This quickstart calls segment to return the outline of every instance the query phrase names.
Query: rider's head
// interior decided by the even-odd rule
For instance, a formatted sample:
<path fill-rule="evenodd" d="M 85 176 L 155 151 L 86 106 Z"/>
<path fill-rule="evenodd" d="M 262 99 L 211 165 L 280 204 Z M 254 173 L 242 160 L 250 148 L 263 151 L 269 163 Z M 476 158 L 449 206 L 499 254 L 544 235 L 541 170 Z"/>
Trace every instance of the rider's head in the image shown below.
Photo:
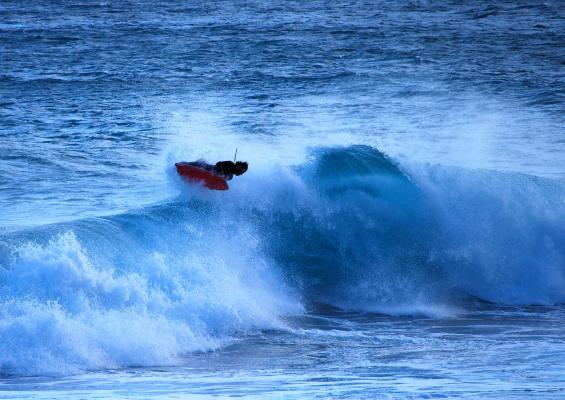
<path fill-rule="evenodd" d="M 248 167 L 248 163 L 246 162 L 239 161 L 235 163 L 234 171 L 234 175 L 239 176 L 243 174 L 247 171 Z"/>

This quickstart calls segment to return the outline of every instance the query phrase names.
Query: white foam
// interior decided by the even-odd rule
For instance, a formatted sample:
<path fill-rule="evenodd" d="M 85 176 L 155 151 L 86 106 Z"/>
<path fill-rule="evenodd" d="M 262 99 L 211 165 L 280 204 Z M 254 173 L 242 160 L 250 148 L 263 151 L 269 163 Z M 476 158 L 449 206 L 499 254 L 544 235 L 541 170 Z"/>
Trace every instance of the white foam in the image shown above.
<path fill-rule="evenodd" d="M 237 257 L 219 253 L 203 258 L 197 253 L 181 255 L 154 253 L 128 270 L 118 270 L 94 263 L 75 236 L 69 232 L 43 246 L 29 244 L 18 249 L 18 258 L 2 275 L 0 311 L 0 368 L 3 373 L 26 374 L 66 374 L 88 369 L 105 368 L 133 365 L 169 365 L 179 363 L 182 357 L 193 351 L 213 349 L 230 339 L 231 334 L 252 329 L 284 326 L 279 317 L 289 312 L 300 312 L 300 305 L 285 296 L 284 285 L 278 283 L 277 278 L 255 264 L 243 269 Z"/>

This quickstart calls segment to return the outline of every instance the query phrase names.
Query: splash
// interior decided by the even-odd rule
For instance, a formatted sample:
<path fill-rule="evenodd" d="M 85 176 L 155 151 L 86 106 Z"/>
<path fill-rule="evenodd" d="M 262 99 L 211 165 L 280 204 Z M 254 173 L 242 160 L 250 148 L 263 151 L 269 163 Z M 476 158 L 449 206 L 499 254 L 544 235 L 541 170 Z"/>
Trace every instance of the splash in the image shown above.
<path fill-rule="evenodd" d="M 178 234 L 192 235 L 190 240 L 160 235 L 163 231 L 149 222 L 143 229 L 143 220 L 130 215 L 120 222 L 88 221 L 88 234 L 78 226 L 75 230 L 79 233 L 66 232 L 43 245 L 27 244 L 16 249 L 16 257 L 0 276 L 0 371 L 4 374 L 67 374 L 92 369 L 127 366 L 178 365 L 189 352 L 211 350 L 229 342 L 236 335 L 262 328 L 285 328 L 281 317 L 289 313 L 301 313 L 301 307 L 271 273 L 264 260 L 254 257 L 252 236 L 244 250 L 217 245 L 222 241 L 230 241 L 219 233 L 205 237 L 200 230 L 189 222 L 174 230 Z M 131 231 L 120 231 L 120 223 L 134 224 Z M 142 229 L 140 236 L 134 238 L 136 229 Z M 192 251 L 182 251 L 188 242 Z"/>
<path fill-rule="evenodd" d="M 128 213 L 49 226 L 3 235 L 0 259 L 0 371 L 4 374 L 63 374 L 92 369 L 137 365 L 170 365 L 180 363 L 193 352 L 214 349 L 248 333 L 264 329 L 288 329 L 285 317 L 301 314 L 309 304 L 322 303 L 346 309 L 401 315 L 448 316 L 478 300 L 508 304 L 555 304 L 565 302 L 565 206 L 565 189 L 560 182 L 518 174 L 423 165 L 399 165 L 377 150 L 366 145 L 315 149 L 305 163 L 294 167 L 267 165 L 251 170 L 225 194 L 187 186 L 171 174 L 171 190 L 180 189 L 179 197 Z"/>

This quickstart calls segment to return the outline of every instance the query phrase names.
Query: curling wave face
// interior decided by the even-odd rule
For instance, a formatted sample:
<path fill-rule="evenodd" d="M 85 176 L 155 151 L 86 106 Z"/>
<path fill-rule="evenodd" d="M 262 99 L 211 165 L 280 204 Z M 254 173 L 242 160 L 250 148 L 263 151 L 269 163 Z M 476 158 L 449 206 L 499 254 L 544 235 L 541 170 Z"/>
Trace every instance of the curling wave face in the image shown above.
<path fill-rule="evenodd" d="M 285 329 L 285 316 L 301 314 L 311 301 L 348 309 L 400 314 L 443 315 L 458 307 L 472 307 L 471 299 L 510 304 L 555 304 L 565 302 L 565 216 L 565 189 L 560 182 L 525 175 L 424 165 L 400 167 L 376 149 L 362 146 L 315 149 L 309 162 L 295 168 L 253 169 L 226 194 L 196 189 L 177 182 L 183 193 L 173 200 L 120 215 L 45 226 L 2 235 L 0 239 L 0 371 L 5 374 L 70 373 L 83 370 L 131 365 L 175 364 L 192 351 L 213 349 L 243 334 L 259 329 Z"/>
<path fill-rule="evenodd" d="M 473 298 L 498 303 L 521 304 L 549 304 L 565 302 L 565 230 L 560 221 L 565 220 L 564 188 L 561 183 L 525 175 L 429 166 L 414 166 L 406 173 L 375 149 L 361 146 L 323 150 L 317 154 L 317 161 L 304 168 L 303 175 L 315 192 L 309 211 L 300 213 L 299 220 L 276 225 L 291 238 L 292 245 L 284 239 L 281 251 L 301 273 L 303 284 L 324 301 L 341 307 L 382 311 L 405 308 L 410 312 L 422 306 L 434 304 L 454 304 L 458 301 Z M 286 248 L 300 249 L 291 253 Z"/>

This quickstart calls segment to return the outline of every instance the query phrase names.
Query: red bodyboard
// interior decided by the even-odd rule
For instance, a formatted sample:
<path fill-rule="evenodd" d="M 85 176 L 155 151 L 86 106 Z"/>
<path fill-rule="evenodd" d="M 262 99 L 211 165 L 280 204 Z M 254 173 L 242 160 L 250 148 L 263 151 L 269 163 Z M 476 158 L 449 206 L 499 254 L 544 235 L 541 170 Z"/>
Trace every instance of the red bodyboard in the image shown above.
<path fill-rule="evenodd" d="M 194 183 L 201 183 L 207 188 L 213 190 L 228 190 L 229 188 L 225 179 L 211 171 L 192 165 L 183 162 L 175 163 L 175 166 L 179 175 L 189 182 Z"/>

